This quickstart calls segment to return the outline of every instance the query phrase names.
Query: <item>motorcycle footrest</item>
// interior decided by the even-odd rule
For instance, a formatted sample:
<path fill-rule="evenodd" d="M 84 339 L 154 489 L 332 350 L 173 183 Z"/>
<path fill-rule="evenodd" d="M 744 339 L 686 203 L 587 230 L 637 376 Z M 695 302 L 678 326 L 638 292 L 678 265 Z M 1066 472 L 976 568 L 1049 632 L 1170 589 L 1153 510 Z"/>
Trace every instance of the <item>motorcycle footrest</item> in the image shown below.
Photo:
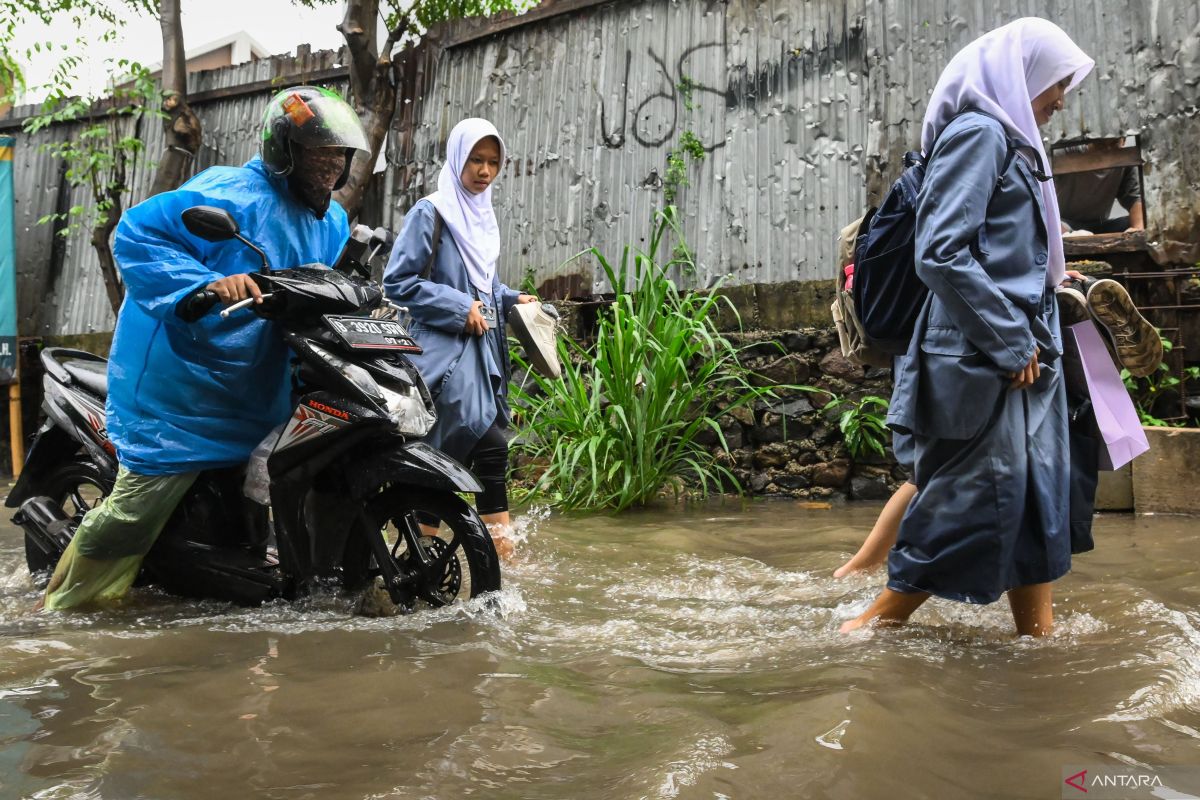
<path fill-rule="evenodd" d="M 25 530 L 31 541 L 47 555 L 59 555 L 66 549 L 71 539 L 73 520 L 65 514 L 61 507 L 45 496 L 36 496 L 24 501 L 12 520 Z"/>

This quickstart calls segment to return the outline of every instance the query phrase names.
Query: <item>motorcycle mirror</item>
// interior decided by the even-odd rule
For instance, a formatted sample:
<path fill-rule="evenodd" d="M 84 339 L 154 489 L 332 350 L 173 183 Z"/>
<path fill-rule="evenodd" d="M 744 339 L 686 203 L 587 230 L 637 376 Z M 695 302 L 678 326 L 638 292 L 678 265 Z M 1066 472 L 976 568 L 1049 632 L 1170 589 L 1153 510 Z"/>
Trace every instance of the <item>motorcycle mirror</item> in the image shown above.
<path fill-rule="evenodd" d="M 266 273 L 270 271 L 268 260 L 264 252 L 252 242 L 240 235 L 238 224 L 232 215 L 226 210 L 214 206 L 198 205 L 184 210 L 180 216 L 187 230 L 194 235 L 211 242 L 219 242 L 235 238 L 255 251 L 262 260 L 261 272 Z"/>
<path fill-rule="evenodd" d="M 198 237 L 211 242 L 223 241 L 237 237 L 239 231 L 239 227 L 236 221 L 228 211 L 213 206 L 201 205 L 188 208 L 182 212 L 182 221 L 189 232 Z"/>

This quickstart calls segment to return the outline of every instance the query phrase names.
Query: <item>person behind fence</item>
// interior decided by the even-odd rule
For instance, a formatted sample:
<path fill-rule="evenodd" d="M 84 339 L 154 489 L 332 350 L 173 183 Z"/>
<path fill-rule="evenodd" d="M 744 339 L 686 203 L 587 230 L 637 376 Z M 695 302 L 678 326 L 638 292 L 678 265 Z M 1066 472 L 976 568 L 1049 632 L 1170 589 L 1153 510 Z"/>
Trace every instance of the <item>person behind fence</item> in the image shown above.
<path fill-rule="evenodd" d="M 1144 207 L 1137 167 L 1127 166 L 1065 174 L 1055 178 L 1055 186 L 1062 219 L 1061 224 L 1064 233 L 1095 234 L 1127 232 L 1145 230 Z M 1123 137 L 1110 137 L 1059 149 L 1060 154 L 1113 152 L 1124 146 Z M 1118 203 L 1128 213 L 1115 217 L 1111 214 L 1114 203 Z"/>
<path fill-rule="evenodd" d="M 1058 27 L 1045 19 L 1024 18 L 984 34 L 954 56 L 938 80 L 924 119 L 921 144 L 929 160 L 918 202 L 915 249 L 917 273 L 931 290 L 896 378 L 888 422 L 895 430 L 912 435 L 915 496 L 907 506 L 896 545 L 888 556 L 888 585 L 865 612 L 841 626 L 847 632 L 874 620 L 902 623 L 932 595 L 970 603 L 991 603 L 1007 592 L 1019 635 L 1048 635 L 1052 629 L 1051 582 L 1070 570 L 1069 455 L 1067 408 L 1059 358 L 1063 349 L 1053 290 L 1066 275 L 1056 197 L 1044 171 L 1047 163 L 1038 129 L 1062 107 L 1064 95 L 1086 77 L 1095 63 Z"/>
<path fill-rule="evenodd" d="M 425 352 L 412 357 L 434 396 L 438 419 L 425 440 L 473 470 L 484 488 L 476 497 L 477 510 L 491 531 L 501 557 L 512 553 L 507 491 L 508 447 L 505 431 L 510 419 L 507 397 L 510 368 L 504 319 L 515 304 L 534 302 L 536 297 L 509 288 L 498 278 L 497 265 L 500 254 L 500 233 L 492 202 L 492 185 L 505 161 L 505 146 L 496 128 L 485 119 L 471 118 L 460 121 L 450 132 L 436 191 L 414 204 L 406 216 L 385 271 L 384 287 L 389 299 L 410 310 L 410 332 Z"/>
<path fill-rule="evenodd" d="M 45 610 L 63 609 L 122 596 L 135 579 L 145 554 L 200 471 L 243 464 L 257 443 L 291 413 L 288 349 L 273 324 L 249 311 L 222 319 L 214 312 L 190 324 L 181 318 L 182 305 L 201 288 L 215 292 L 226 306 L 261 293 L 248 275 L 262 266 L 256 254 L 236 240 L 210 243 L 187 232 L 180 213 L 195 205 L 217 206 L 232 214 L 245 236 L 262 248 L 273 267 L 335 262 L 349 235 L 346 213 L 330 194 L 346 182 L 354 150 L 368 151 L 366 137 L 355 113 L 336 93 L 303 85 L 279 92 L 266 104 L 261 131 L 260 154 L 241 167 L 216 166 L 198 174 L 176 190 L 153 196 L 124 213 L 115 233 L 114 250 L 127 295 L 119 313 L 108 368 L 107 430 L 121 465 L 111 494 L 85 517 L 53 573 L 42 602 Z"/>

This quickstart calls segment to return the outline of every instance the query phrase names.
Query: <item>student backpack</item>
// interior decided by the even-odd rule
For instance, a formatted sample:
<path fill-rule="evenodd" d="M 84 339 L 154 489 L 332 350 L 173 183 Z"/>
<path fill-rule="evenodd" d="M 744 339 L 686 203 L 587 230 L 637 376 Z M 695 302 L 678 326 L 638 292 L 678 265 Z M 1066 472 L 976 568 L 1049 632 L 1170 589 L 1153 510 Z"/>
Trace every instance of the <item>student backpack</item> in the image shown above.
<path fill-rule="evenodd" d="M 915 267 L 915 234 L 917 202 L 928 163 L 918 151 L 910 151 L 904 155 L 902 173 L 892 186 L 877 209 L 869 209 L 857 224 L 852 256 L 852 275 L 845 274 L 846 263 L 839 265 L 836 281 L 835 322 L 841 339 L 844 329 L 843 355 L 859 363 L 872 366 L 890 366 L 892 356 L 906 352 L 918 317 L 929 290 L 918 276 Z M 1007 151 L 995 188 L 999 188 L 1015 154 L 1014 144 L 1006 134 Z M 853 224 L 842 232 L 845 238 Z M 933 153 L 936 140 L 928 149 Z"/>

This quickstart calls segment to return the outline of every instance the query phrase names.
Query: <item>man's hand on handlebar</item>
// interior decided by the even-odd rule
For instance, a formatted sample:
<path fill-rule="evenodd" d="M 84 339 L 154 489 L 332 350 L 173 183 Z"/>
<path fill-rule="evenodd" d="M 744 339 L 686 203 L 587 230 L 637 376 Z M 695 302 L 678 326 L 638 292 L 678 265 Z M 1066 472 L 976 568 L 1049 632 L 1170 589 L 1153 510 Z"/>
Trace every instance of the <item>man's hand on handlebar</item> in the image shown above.
<path fill-rule="evenodd" d="M 251 298 L 257 303 L 262 303 L 262 293 L 257 285 L 248 274 L 236 274 L 220 279 L 209 284 L 205 288 L 216 293 L 219 297 L 221 302 L 227 306 Z"/>

